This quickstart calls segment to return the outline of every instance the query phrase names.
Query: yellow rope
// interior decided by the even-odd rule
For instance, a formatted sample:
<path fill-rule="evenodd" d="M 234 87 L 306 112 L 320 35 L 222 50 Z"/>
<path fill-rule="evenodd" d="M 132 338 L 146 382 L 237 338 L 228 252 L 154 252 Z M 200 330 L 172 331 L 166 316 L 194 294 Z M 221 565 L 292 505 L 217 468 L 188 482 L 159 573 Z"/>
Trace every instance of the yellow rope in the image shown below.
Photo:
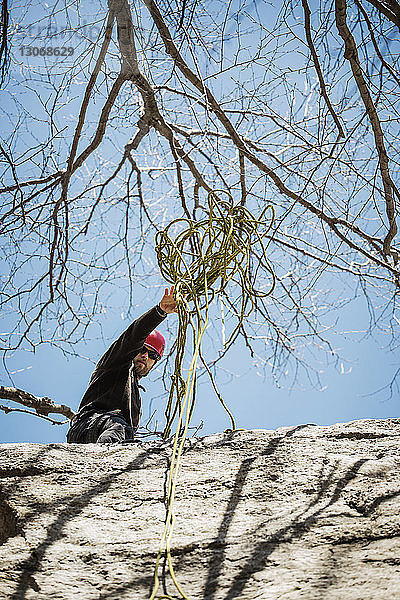
<path fill-rule="evenodd" d="M 186 382 L 186 390 L 179 415 L 174 441 L 168 477 L 167 490 L 167 504 L 168 508 L 164 531 L 162 535 L 156 560 L 153 589 L 149 600 L 154 600 L 159 586 L 158 569 L 161 557 L 165 549 L 167 557 L 170 574 L 175 586 L 181 595 L 186 600 L 190 600 L 178 583 L 173 568 L 171 553 L 171 541 L 175 522 L 174 505 L 176 487 L 181 457 L 189 424 L 190 410 L 190 398 L 192 397 L 195 378 L 195 374 L 201 341 L 203 335 L 208 323 L 208 309 L 203 327 L 200 320 L 196 344 L 188 375 Z M 184 412 L 185 414 L 185 421 L 182 435 L 180 435 L 181 428 Z M 181 306 L 178 310 L 182 310 Z M 178 446 L 179 438 L 180 442 Z"/>
<path fill-rule="evenodd" d="M 156 234 L 156 248 L 158 263 L 162 274 L 166 281 L 174 284 L 177 298 L 185 297 L 186 305 L 191 301 L 195 303 L 194 312 L 199 316 L 203 308 L 207 307 L 216 295 L 222 297 L 229 282 L 233 281 L 241 287 L 241 305 L 238 315 L 238 321 L 228 340 L 224 339 L 224 349 L 229 348 L 239 334 L 243 322 L 255 308 L 257 298 L 263 298 L 271 293 L 275 284 L 275 276 L 266 256 L 263 239 L 272 225 L 274 214 L 272 206 L 266 205 L 258 219 L 243 205 L 234 205 L 231 194 L 221 189 L 209 194 L 207 216 L 199 221 L 182 218 L 172 221 L 164 230 Z M 180 313 L 174 375 L 166 410 L 166 424 L 164 435 L 168 438 L 174 420 L 181 407 L 182 398 L 185 392 L 185 383 L 182 377 L 182 364 L 185 350 L 187 329 L 189 321 L 187 314 Z M 269 290 L 265 292 L 256 289 L 253 262 L 260 263 L 271 276 L 271 285 Z M 222 200 L 217 194 L 227 194 L 228 200 Z M 270 210 L 270 218 L 266 219 L 266 212 Z M 207 280 L 207 293 L 205 293 L 205 284 Z M 203 298 L 203 306 L 199 303 Z"/>
<path fill-rule="evenodd" d="M 166 425 L 163 436 L 168 437 L 176 416 L 177 420 L 167 484 L 167 515 L 156 559 L 152 592 L 149 600 L 154 600 L 159 588 L 158 570 L 161 557 L 165 551 L 172 581 L 182 598 L 190 600 L 179 584 L 174 571 L 171 554 L 171 543 L 175 522 L 174 503 L 181 458 L 192 412 L 194 407 L 197 363 L 200 357 L 207 370 L 218 397 L 231 419 L 232 429 L 236 429 L 235 421 L 217 389 L 211 371 L 201 355 L 201 341 L 209 321 L 209 306 L 214 297 L 224 295 L 227 284 L 232 281 L 240 285 L 242 290 L 241 306 L 236 327 L 224 344 L 225 350 L 233 343 L 239 333 L 244 320 L 256 306 L 256 299 L 265 297 L 274 290 L 275 280 L 274 273 L 267 259 L 263 241 L 273 222 L 274 212 L 272 206 L 266 206 L 257 220 L 245 206 L 234 204 L 231 194 L 223 189 L 209 193 L 207 216 L 199 221 L 181 218 L 175 220 L 156 236 L 156 248 L 158 263 L 165 280 L 175 285 L 175 293 L 178 309 L 178 329 L 175 371 L 166 410 Z M 272 282 L 269 290 L 265 292 L 256 289 L 252 269 L 255 258 L 270 273 Z M 193 353 L 186 381 L 181 374 L 186 345 L 187 331 L 189 324 L 194 332 Z M 228 200 L 221 200 L 220 194 L 227 194 Z M 267 222 L 265 215 L 269 209 L 271 214 Z M 170 596 L 164 595 L 160 597 L 171 600 Z M 189 310 L 190 301 L 195 306 Z M 257 247 L 261 253 L 261 258 L 256 251 Z M 224 335 L 225 339 L 225 325 L 223 320 Z M 246 309 L 249 301 L 251 307 Z"/>

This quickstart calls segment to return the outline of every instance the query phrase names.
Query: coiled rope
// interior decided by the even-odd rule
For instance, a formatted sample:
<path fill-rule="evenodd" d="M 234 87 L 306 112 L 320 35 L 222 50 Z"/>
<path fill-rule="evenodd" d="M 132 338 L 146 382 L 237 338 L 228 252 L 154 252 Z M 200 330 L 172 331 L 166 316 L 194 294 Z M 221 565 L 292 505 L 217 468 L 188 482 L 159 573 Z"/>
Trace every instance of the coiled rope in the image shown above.
<path fill-rule="evenodd" d="M 209 193 L 205 219 L 197 221 L 183 218 L 176 219 L 156 235 L 156 250 L 159 267 L 164 279 L 175 286 L 175 294 L 178 310 L 178 331 L 176 347 L 175 370 L 166 410 L 166 422 L 164 436 L 168 438 L 176 416 L 177 420 L 167 484 L 167 514 L 156 560 L 151 600 L 155 599 L 159 586 L 158 568 L 162 555 L 166 553 L 169 571 L 175 587 L 185 600 L 190 600 L 178 583 L 174 572 L 171 555 L 171 543 L 175 521 L 174 502 L 181 457 L 196 397 L 196 374 L 198 360 L 201 356 L 201 341 L 209 321 L 209 306 L 216 297 L 227 296 L 226 292 L 229 282 L 240 286 L 241 292 L 240 308 L 234 310 L 237 320 L 234 330 L 224 344 L 225 350 L 231 346 L 239 334 L 244 320 L 256 307 L 257 299 L 265 297 L 272 293 L 275 285 L 274 272 L 267 258 L 263 240 L 271 228 L 274 218 L 273 206 L 267 205 L 257 219 L 244 205 L 234 205 L 232 195 L 223 189 Z M 182 369 L 189 324 L 193 333 L 193 352 L 186 381 L 183 376 Z M 270 274 L 271 282 L 267 291 L 255 289 L 255 280 L 260 266 Z M 203 361 L 212 381 L 218 397 L 231 419 L 232 430 L 236 429 L 234 418 L 218 392 L 207 364 Z M 228 199 L 221 199 L 221 195 L 227 194 Z M 169 595 L 159 597 L 172 600 Z"/>

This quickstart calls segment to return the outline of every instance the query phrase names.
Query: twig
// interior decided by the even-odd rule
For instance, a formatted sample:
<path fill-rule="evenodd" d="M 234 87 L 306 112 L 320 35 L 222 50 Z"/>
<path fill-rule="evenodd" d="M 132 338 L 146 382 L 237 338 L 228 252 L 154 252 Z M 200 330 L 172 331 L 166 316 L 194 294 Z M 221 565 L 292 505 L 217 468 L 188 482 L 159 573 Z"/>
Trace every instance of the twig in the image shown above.
<path fill-rule="evenodd" d="M 2 405 L 0 405 L 0 410 L 4 411 L 7 414 L 11 412 L 15 412 L 24 413 L 39 417 L 44 419 L 50 422 L 54 425 L 61 425 L 65 424 L 69 422 L 69 420 L 61 421 L 56 421 L 49 417 L 36 412 L 30 411 L 25 409 L 13 408 Z"/>

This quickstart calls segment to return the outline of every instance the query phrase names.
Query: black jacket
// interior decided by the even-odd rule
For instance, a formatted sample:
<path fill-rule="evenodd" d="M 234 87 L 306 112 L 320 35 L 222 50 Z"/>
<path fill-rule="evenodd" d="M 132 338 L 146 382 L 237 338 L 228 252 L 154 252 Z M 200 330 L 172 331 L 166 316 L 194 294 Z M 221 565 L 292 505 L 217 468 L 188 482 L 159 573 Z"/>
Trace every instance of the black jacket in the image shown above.
<path fill-rule="evenodd" d="M 141 401 L 133 359 L 138 353 L 148 335 L 162 322 L 166 315 L 159 306 L 155 306 L 132 323 L 126 330 L 110 347 L 97 364 L 91 377 L 89 385 L 80 403 L 78 415 L 82 416 L 91 411 L 109 411 L 120 409 L 125 420 L 136 430 L 138 426 L 141 412 Z"/>

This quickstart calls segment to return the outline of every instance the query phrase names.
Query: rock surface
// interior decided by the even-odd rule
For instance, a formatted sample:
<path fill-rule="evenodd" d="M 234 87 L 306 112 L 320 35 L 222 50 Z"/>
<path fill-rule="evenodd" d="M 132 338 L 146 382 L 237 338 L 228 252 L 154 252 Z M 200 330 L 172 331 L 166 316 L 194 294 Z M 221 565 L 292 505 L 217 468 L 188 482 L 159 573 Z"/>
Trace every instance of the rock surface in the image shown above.
<path fill-rule="evenodd" d="M 219 434 L 187 441 L 176 497 L 176 524 L 173 542 L 173 559 L 177 578 L 186 594 L 194 600 L 266 599 L 383 600 L 400 599 L 400 419 L 366 420 L 331 426 L 300 425 L 271 431 L 257 430 Z M 124 600 L 149 599 L 156 554 L 165 519 L 165 484 L 171 445 L 153 442 L 126 445 L 6 444 L 0 445 L 0 597 L 12 600 Z M 163 563 L 159 595 L 180 598 Z"/>

